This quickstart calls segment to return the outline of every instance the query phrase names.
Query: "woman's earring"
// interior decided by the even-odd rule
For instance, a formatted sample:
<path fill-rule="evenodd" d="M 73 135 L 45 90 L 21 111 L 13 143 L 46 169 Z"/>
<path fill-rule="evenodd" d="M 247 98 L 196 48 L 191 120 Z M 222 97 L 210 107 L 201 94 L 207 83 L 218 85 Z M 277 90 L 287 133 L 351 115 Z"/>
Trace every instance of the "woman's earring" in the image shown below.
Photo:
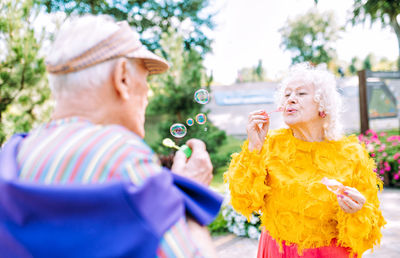
<path fill-rule="evenodd" d="M 326 115 L 325 111 L 319 111 L 319 115 L 321 118 L 325 118 L 326 116 Z"/>

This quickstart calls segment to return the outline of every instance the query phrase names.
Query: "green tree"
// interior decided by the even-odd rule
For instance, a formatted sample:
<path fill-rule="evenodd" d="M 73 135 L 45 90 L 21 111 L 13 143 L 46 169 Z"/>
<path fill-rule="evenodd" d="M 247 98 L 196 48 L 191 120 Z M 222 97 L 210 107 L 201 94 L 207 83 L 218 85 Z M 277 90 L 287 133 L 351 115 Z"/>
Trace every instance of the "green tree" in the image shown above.
<path fill-rule="evenodd" d="M 266 73 L 264 69 L 262 63 L 262 61 L 261 58 L 258 62 L 258 63 L 255 69 L 255 73 L 257 77 L 258 80 L 260 81 L 264 80 L 266 76 L 265 75 Z"/>
<path fill-rule="evenodd" d="M 333 12 L 319 13 L 316 9 L 312 9 L 305 14 L 289 20 L 287 21 L 287 25 L 281 28 L 280 32 L 282 36 L 282 41 L 281 45 L 284 49 L 293 52 L 292 63 L 306 62 L 310 62 L 316 65 L 322 63 L 328 63 L 336 55 L 336 51 L 332 45 L 339 37 L 339 33 L 344 29 L 336 24 Z"/>
<path fill-rule="evenodd" d="M 392 71 L 396 69 L 397 62 L 392 60 L 390 60 L 385 57 L 381 57 L 378 61 L 377 58 L 371 53 L 366 56 L 364 60 L 361 60 L 357 57 L 353 57 L 349 66 L 348 67 L 348 71 L 350 75 L 356 75 L 358 70 L 365 69 L 376 71 Z"/>
<path fill-rule="evenodd" d="M 352 21 L 353 25 L 357 23 L 365 23 L 368 19 L 371 23 L 371 24 L 378 20 L 382 21 L 381 22 L 382 26 L 391 26 L 395 32 L 398 42 L 398 46 L 399 50 L 398 55 L 398 67 L 400 70 L 400 26 L 398 20 L 398 16 L 400 13 L 400 1 L 396 0 L 354 0 L 353 9 L 353 16 Z"/>
<path fill-rule="evenodd" d="M 47 114 L 42 108 L 49 96 L 49 90 L 44 79 L 45 69 L 44 60 L 39 54 L 43 32 L 39 37 L 35 37 L 35 32 L 32 24 L 38 13 L 33 8 L 33 0 L 18 1 L 8 0 L 3 0 L 0 4 L 0 46 L 1 50 L 0 61 L 0 145 L 4 142 L 5 138 L 16 131 L 28 131 L 31 127 L 34 121 L 44 119 Z"/>
<path fill-rule="evenodd" d="M 238 72 L 238 74 L 236 80 L 237 83 L 250 82 L 258 82 L 265 81 L 267 80 L 266 73 L 266 72 L 262 64 L 262 60 L 259 60 L 257 66 L 248 68 L 249 67 L 241 68 Z"/>
<path fill-rule="evenodd" d="M 351 62 L 348 68 L 349 73 L 352 75 L 356 75 L 358 70 L 359 70 L 360 65 L 359 67 L 360 59 L 359 61 L 358 57 L 353 57 L 351 60 Z"/>
<path fill-rule="evenodd" d="M 372 68 L 375 63 L 375 58 L 373 54 L 371 53 L 367 55 L 363 62 L 362 70 L 363 69 L 368 70 L 372 70 Z"/>
<path fill-rule="evenodd" d="M 105 14 L 113 16 L 117 20 L 127 20 L 142 35 L 146 35 L 146 38 L 142 38 L 143 43 L 148 46 L 150 50 L 160 49 L 159 41 L 162 33 L 167 32 L 170 27 L 185 29 L 184 42 L 186 49 L 196 48 L 202 54 L 207 53 L 210 49 L 210 39 L 205 35 L 204 31 L 214 27 L 212 20 L 212 14 L 207 14 L 205 9 L 209 4 L 208 0 L 182 0 L 178 1 L 164 0 L 139 0 L 117 1 L 91 0 L 37 0 L 40 5 L 44 6 L 47 12 L 54 12 L 61 11 L 67 14 L 83 14 L 87 13 L 96 14 Z"/>
<path fill-rule="evenodd" d="M 396 70 L 397 66 L 397 62 L 392 60 L 387 59 L 386 57 L 382 57 L 373 67 L 372 70 L 381 71 L 391 71 Z"/>
<path fill-rule="evenodd" d="M 211 82 L 209 78 L 205 75 L 205 70 L 202 64 L 202 58 L 198 52 L 193 50 L 185 50 L 183 47 L 183 37 L 171 29 L 168 33 L 164 33 L 160 42 L 163 48 L 168 52 L 171 65 L 170 72 L 151 78 L 150 85 L 153 95 L 150 99 L 149 105 L 147 110 L 149 116 L 155 116 L 159 117 L 157 124 L 159 138 L 155 139 L 154 135 L 148 135 L 147 139 L 151 146 L 156 152 L 166 154 L 171 151 L 161 145 L 162 138 L 173 138 L 170 133 L 169 129 L 172 124 L 177 123 L 185 124 L 187 128 L 187 134 L 184 138 L 178 139 L 174 139 L 178 145 L 182 145 L 187 139 L 195 137 L 203 140 L 207 145 L 207 149 L 210 153 L 215 168 L 226 163 L 230 156 L 224 157 L 219 156 L 216 150 L 225 140 L 226 136 L 224 132 L 218 129 L 209 121 L 202 125 L 196 123 L 190 127 L 186 125 L 186 120 L 189 118 L 195 119 L 195 116 L 200 113 L 208 114 L 207 110 L 204 110 L 204 106 L 194 101 L 194 92 L 202 87 L 208 90 Z"/>

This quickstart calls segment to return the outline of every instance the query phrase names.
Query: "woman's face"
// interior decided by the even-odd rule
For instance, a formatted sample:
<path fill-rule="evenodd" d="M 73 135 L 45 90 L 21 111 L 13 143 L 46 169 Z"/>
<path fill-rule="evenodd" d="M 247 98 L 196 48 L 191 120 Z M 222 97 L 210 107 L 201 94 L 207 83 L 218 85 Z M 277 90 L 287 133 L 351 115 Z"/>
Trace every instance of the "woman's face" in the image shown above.
<path fill-rule="evenodd" d="M 307 84 L 301 81 L 293 81 L 286 86 L 283 97 L 284 98 L 283 105 L 284 110 L 283 115 L 284 121 L 287 125 L 292 126 L 303 124 L 311 123 L 315 121 L 320 119 L 318 112 L 318 103 L 314 101 L 314 94 L 315 92 L 313 84 Z"/>

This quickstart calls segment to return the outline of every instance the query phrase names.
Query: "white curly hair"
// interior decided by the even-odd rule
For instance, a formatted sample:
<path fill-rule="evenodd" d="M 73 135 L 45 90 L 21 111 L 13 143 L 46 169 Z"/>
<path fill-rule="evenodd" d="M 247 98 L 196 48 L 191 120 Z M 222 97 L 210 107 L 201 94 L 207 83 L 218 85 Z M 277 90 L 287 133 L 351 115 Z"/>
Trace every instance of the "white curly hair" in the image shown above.
<path fill-rule="evenodd" d="M 335 141 L 340 139 L 343 135 L 343 127 L 340 119 L 340 115 L 342 111 L 342 99 L 337 89 L 335 76 L 325 68 L 319 67 L 313 67 L 306 63 L 301 63 L 290 67 L 289 74 L 280 84 L 276 95 L 277 99 L 278 107 L 282 108 L 284 103 L 284 93 L 287 86 L 291 83 L 300 81 L 304 83 L 313 85 L 315 90 L 314 101 L 319 104 L 318 110 L 321 112 L 325 112 L 326 116 L 324 120 L 324 135 L 325 139 Z"/>

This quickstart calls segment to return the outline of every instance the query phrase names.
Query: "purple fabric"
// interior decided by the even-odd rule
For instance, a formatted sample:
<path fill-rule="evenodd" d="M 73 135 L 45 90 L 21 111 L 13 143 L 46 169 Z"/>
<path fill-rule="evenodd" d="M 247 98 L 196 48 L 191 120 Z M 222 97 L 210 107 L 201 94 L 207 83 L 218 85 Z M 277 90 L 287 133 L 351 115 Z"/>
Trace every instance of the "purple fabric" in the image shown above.
<path fill-rule="evenodd" d="M 18 174 L 19 169 L 18 165 L 16 161 L 14 161 L 18 153 L 18 149 L 20 142 L 28 135 L 26 134 L 16 134 L 11 137 L 11 138 L 4 146 L 0 151 L 1 155 L 0 156 L 0 166 L 1 170 L 0 173 L 2 178 L 8 179 L 17 178 L 19 173 Z"/>
<path fill-rule="evenodd" d="M 202 224 L 210 223 L 218 213 L 222 198 L 204 187 L 189 180 L 178 176 L 165 169 L 161 173 L 147 179 L 143 185 L 136 186 L 128 182 L 119 182 L 91 185 L 43 185 L 23 182 L 16 180 L 18 173 L 18 165 L 16 161 L 16 156 L 19 142 L 23 139 L 24 135 L 16 135 L 8 142 L 0 152 L 0 251 L 1 257 L 119 257 L 123 256 L 136 257 L 154 257 L 160 239 L 165 232 L 170 227 L 187 212 Z"/>
<path fill-rule="evenodd" d="M 223 197 L 200 184 L 181 176 L 180 176 L 173 173 L 174 184 L 180 192 L 184 200 L 186 212 L 202 225 L 206 225 L 210 223 L 214 220 L 220 209 L 221 205 L 223 201 Z"/>
<path fill-rule="evenodd" d="M 165 175 L 160 175 L 149 179 L 145 186 L 134 189 L 130 185 L 120 182 L 89 186 L 73 185 L 66 187 L 32 185 L 13 182 L 0 182 L 0 189 L 2 193 L 0 199 L 0 217 L 5 230 L 0 236 L 0 241 L 5 248 L 0 253 L 10 252 L 8 257 L 17 257 L 16 252 L 22 250 L 35 257 L 119 257 L 124 256 L 151 257 L 155 256 L 159 241 L 165 231 L 183 216 L 183 203 L 178 193 L 169 191 L 170 186 L 165 183 Z M 152 191 L 154 188 L 158 190 L 153 197 L 153 205 L 144 204 L 140 198 L 132 202 L 132 196 L 142 196 L 143 192 Z M 145 206 L 158 216 L 146 217 L 138 207 Z M 164 198 L 175 201 L 163 202 Z M 161 217 L 168 218 L 155 221 Z"/>

